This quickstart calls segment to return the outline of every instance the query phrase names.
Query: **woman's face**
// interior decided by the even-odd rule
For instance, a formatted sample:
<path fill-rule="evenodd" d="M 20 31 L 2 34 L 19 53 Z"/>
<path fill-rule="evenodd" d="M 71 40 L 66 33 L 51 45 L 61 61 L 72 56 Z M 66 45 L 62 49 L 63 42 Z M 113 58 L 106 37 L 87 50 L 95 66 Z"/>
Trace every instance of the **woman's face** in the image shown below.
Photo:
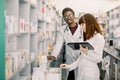
<path fill-rule="evenodd" d="M 85 31 L 86 33 L 86 25 L 87 24 L 83 23 L 80 25 L 84 33 Z"/>

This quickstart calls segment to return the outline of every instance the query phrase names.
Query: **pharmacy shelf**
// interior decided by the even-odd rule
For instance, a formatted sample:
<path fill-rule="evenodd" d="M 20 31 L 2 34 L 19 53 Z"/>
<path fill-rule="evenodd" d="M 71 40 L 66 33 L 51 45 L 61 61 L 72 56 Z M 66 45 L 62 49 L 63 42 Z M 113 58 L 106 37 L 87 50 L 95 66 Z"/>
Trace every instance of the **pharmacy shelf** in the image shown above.
<path fill-rule="evenodd" d="M 120 57 L 117 55 L 115 54 L 118 54 L 116 50 L 114 49 L 104 48 L 104 52 L 108 53 L 110 55 L 120 61 Z"/>
<path fill-rule="evenodd" d="M 21 79 L 21 77 L 25 80 L 30 80 L 31 78 L 31 66 L 30 62 L 31 63 L 30 40 L 31 39 L 30 32 L 30 2 L 26 0 L 5 0 L 5 25 L 6 23 L 5 27 L 7 28 L 5 28 L 6 36 L 5 34 L 6 39 L 5 43 L 6 49 L 6 53 L 5 51 L 6 55 L 5 57 L 6 59 L 6 65 L 5 69 L 6 73 L 5 72 L 6 76 L 6 80 L 17 80 Z"/>
<path fill-rule="evenodd" d="M 38 67 L 40 63 L 40 56 L 43 55 L 47 55 L 49 46 L 53 44 L 52 40 L 54 39 L 54 43 L 56 39 L 57 29 L 60 30 L 56 27 L 62 26 L 60 24 L 60 20 L 61 16 L 58 14 L 56 9 L 54 5 L 48 6 L 48 5 L 52 3 L 48 0 L 5 0 L 5 41 L 5 56 L 6 60 L 5 63 L 6 65 L 4 70 L 5 70 L 6 79 L 9 80 L 31 80 L 32 72 L 33 74 L 33 69 L 34 67 Z M 20 67 L 21 66 L 23 67 Z"/>
<path fill-rule="evenodd" d="M 11 75 L 7 80 L 11 80 L 18 79 L 19 78 L 18 73 L 19 75 L 21 71 L 25 70 L 26 67 L 30 65 L 31 64 L 27 64 L 25 65 L 19 69 L 15 72 L 13 72 L 15 73 Z"/>
<path fill-rule="evenodd" d="M 109 79 L 114 80 L 119 80 L 120 79 L 119 75 L 120 73 L 119 69 L 120 71 L 120 60 L 119 51 L 118 51 L 115 49 L 111 47 L 105 47 L 104 50 L 104 54 L 108 55 L 107 56 L 108 60 L 105 61 L 108 61 L 109 60 L 108 64 L 109 64 L 108 68 L 109 72 L 108 75 L 109 73 Z M 113 74 L 113 72 L 114 72 L 114 73 Z"/>
<path fill-rule="evenodd" d="M 114 47 L 119 49 L 120 47 L 120 42 L 119 44 L 120 38 L 120 31 L 119 33 L 120 29 L 120 13 L 119 15 L 120 10 L 120 6 L 118 6 L 108 11 L 107 12 L 107 16 L 108 18 L 107 23 L 108 29 L 107 30 L 109 35 L 109 39 L 113 39 L 113 41 L 114 43 L 113 42 L 114 46 L 113 44 Z"/>

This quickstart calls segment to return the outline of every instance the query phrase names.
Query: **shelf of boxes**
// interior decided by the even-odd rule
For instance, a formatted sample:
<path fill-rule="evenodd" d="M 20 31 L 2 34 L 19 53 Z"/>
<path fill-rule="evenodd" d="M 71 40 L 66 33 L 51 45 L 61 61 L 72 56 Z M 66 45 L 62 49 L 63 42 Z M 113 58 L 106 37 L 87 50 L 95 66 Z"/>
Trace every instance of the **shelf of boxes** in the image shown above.
<path fill-rule="evenodd" d="M 38 17 L 37 15 L 38 21 L 37 20 L 38 24 L 38 37 L 37 35 L 38 39 L 38 53 L 39 55 L 38 56 L 42 54 L 42 52 L 43 54 L 46 48 L 45 47 L 46 40 L 45 42 L 45 38 L 46 26 L 46 3 L 43 4 L 43 0 L 38 0 L 38 12 L 37 10 Z M 44 2 L 45 2 L 45 1 L 44 0 Z M 38 62 L 39 62 L 39 61 L 38 60 Z M 38 63 L 38 65 L 39 65 L 39 64 Z"/>
<path fill-rule="evenodd" d="M 6 65 L 5 69 L 6 73 L 6 79 L 9 80 L 30 80 L 31 78 L 31 63 L 35 58 L 35 54 L 37 53 L 36 49 L 31 49 L 31 45 L 36 48 L 32 40 L 37 40 L 35 36 L 33 34 L 31 37 L 30 33 L 36 32 L 37 35 L 37 31 L 38 30 L 31 29 L 31 27 L 36 27 L 37 28 L 35 21 L 31 21 L 30 19 L 33 19 L 33 17 L 32 15 L 36 15 L 35 14 L 34 10 L 33 13 L 30 14 L 30 11 L 32 11 L 31 6 L 32 3 L 28 0 L 5 0 L 5 30 L 6 34 L 5 36 L 6 40 L 5 44 L 6 56 Z M 37 19 L 38 18 L 34 19 L 37 22 Z M 37 45 L 37 42 L 36 43 Z"/>
<path fill-rule="evenodd" d="M 61 26 L 60 25 L 60 18 L 61 18 L 57 12 L 57 11 L 55 8 L 55 6 L 48 7 L 49 1 L 50 0 L 5 0 L 5 41 L 5 48 L 6 54 L 5 59 L 6 67 L 5 65 L 6 79 L 9 80 L 31 80 L 31 76 L 33 72 L 33 68 L 38 66 L 42 66 L 40 64 L 42 59 L 42 55 L 48 55 L 49 50 L 51 50 L 52 44 L 53 43 L 52 41 L 54 37 L 54 43 L 55 41 L 55 40 L 57 32 L 57 27 Z"/>
<path fill-rule="evenodd" d="M 109 26 L 108 31 L 110 39 L 111 39 L 115 40 L 113 41 L 114 43 L 113 47 L 114 45 L 114 47 L 119 49 L 120 47 L 119 41 L 120 39 L 120 13 L 119 15 L 120 10 L 120 6 L 116 7 L 112 9 L 107 12 L 107 17 L 109 18 L 107 22 L 109 22 L 107 24 L 108 28 Z"/>
<path fill-rule="evenodd" d="M 108 31 L 107 29 L 109 36 L 109 40 L 111 40 L 112 38 L 113 42 L 113 47 L 117 50 L 119 51 L 120 47 L 120 12 L 119 14 L 120 10 L 120 6 L 116 7 L 108 11 L 107 10 L 107 14 L 108 20 L 107 21 Z M 119 67 L 120 66 L 119 61 L 116 61 L 114 65 L 114 70 L 115 73 L 116 71 L 115 76 L 111 76 L 113 75 L 111 72 L 110 76 L 111 80 L 113 78 L 117 80 L 119 80 L 120 78 L 120 77 L 116 75 L 119 75 L 120 74 Z M 112 65 L 110 65 L 111 67 L 109 68 L 113 67 Z"/>
<path fill-rule="evenodd" d="M 44 70 L 41 68 L 34 68 L 34 71 L 32 76 L 32 80 L 62 80 L 62 70 L 59 68 L 51 68 Z M 39 74 L 40 74 L 40 75 L 39 76 Z M 54 77 L 53 78 L 53 76 L 54 76 Z"/>
<path fill-rule="evenodd" d="M 102 32 L 102 34 L 105 38 L 109 36 L 106 35 L 108 35 L 106 30 L 107 28 L 106 24 L 107 20 L 106 17 L 107 19 L 106 14 L 107 13 L 101 13 L 103 14 L 96 15 L 96 18 L 99 24 L 100 28 Z"/>

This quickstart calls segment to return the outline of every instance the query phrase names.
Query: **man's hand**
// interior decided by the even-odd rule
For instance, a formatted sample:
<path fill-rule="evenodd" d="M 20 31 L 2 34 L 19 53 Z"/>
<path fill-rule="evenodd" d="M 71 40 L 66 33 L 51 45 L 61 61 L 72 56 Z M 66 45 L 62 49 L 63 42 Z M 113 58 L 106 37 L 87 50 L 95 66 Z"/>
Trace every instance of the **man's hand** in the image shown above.
<path fill-rule="evenodd" d="M 60 68 L 64 68 L 65 69 L 69 68 L 69 65 L 67 64 L 62 64 L 61 63 Z"/>
<path fill-rule="evenodd" d="M 55 57 L 53 56 L 47 56 L 47 59 L 50 60 L 55 60 Z"/>

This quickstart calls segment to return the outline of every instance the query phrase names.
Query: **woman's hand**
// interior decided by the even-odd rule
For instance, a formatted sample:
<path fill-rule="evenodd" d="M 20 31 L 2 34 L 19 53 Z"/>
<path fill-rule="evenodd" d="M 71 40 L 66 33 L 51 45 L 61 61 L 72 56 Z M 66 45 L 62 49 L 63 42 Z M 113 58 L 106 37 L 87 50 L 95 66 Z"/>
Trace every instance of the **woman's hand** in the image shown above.
<path fill-rule="evenodd" d="M 80 44 L 80 51 L 81 51 L 87 55 L 88 53 L 88 47 L 83 48 Z"/>
<path fill-rule="evenodd" d="M 60 68 L 64 68 L 66 69 L 70 66 L 68 64 L 62 64 L 61 63 Z"/>

